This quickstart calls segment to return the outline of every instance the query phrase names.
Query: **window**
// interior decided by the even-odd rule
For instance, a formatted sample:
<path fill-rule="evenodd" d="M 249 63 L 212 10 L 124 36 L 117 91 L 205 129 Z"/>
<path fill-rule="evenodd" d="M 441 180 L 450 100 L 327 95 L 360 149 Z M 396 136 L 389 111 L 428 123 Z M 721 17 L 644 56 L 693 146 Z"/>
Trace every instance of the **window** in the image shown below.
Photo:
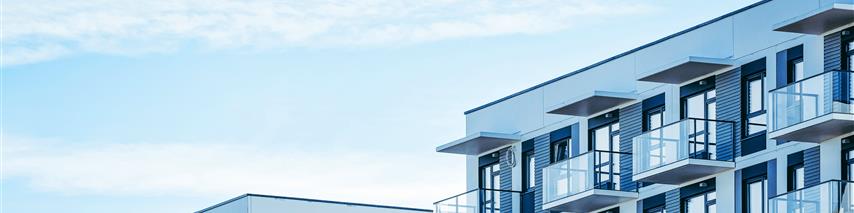
<path fill-rule="evenodd" d="M 702 119 L 700 120 L 693 120 L 687 125 L 691 125 L 693 132 L 689 132 L 689 154 L 692 158 L 707 159 L 715 159 L 716 149 L 716 138 L 714 136 L 717 129 L 709 125 L 705 120 L 716 120 L 716 92 L 713 88 L 684 98 L 682 100 L 683 117 L 687 118 Z"/>
<path fill-rule="evenodd" d="M 788 177 L 788 181 L 787 185 L 788 191 L 791 191 L 800 189 L 804 188 L 804 166 L 801 162 L 801 164 L 797 164 L 792 166 L 789 166 L 787 171 Z"/>
<path fill-rule="evenodd" d="M 664 116 L 665 108 L 662 104 L 662 106 L 655 107 L 645 111 L 644 114 L 645 122 L 643 126 L 645 131 L 656 129 L 661 127 L 664 126 Z"/>
<path fill-rule="evenodd" d="M 525 174 L 524 175 L 524 180 L 526 192 L 534 191 L 536 184 L 535 173 L 536 175 L 536 159 L 533 151 L 528 151 L 523 154 L 525 158 L 525 162 L 523 170 Z"/>
<path fill-rule="evenodd" d="M 844 172 L 843 174 L 845 179 L 849 181 L 854 181 L 854 149 L 849 148 L 843 151 L 844 155 L 843 164 L 843 168 Z"/>
<path fill-rule="evenodd" d="M 685 203 L 684 207 L 686 213 L 716 213 L 716 191 L 710 191 L 693 197 L 687 198 L 684 203 Z"/>
<path fill-rule="evenodd" d="M 501 182 L 500 173 L 500 163 L 494 163 L 489 165 L 483 166 L 481 168 L 481 189 L 500 189 Z M 500 208 L 500 202 L 499 195 L 498 191 L 486 190 L 484 193 L 483 202 L 481 207 L 483 212 L 488 212 Z"/>
<path fill-rule="evenodd" d="M 646 209 L 644 212 L 645 213 L 667 213 L 666 209 L 665 209 L 664 205 L 660 205 L 658 206 Z"/>
<path fill-rule="evenodd" d="M 570 153 L 571 146 L 569 146 L 569 142 L 572 138 L 569 138 L 561 140 L 552 143 L 552 162 L 557 162 L 568 159 L 571 152 Z"/>
<path fill-rule="evenodd" d="M 748 76 L 744 79 L 743 89 L 744 101 L 745 101 L 744 108 L 745 116 L 743 121 L 744 131 L 744 136 L 747 137 L 764 133 L 766 130 L 766 126 L 765 91 L 764 93 L 765 85 L 765 73 L 764 70 Z"/>
<path fill-rule="evenodd" d="M 843 35 L 842 44 L 842 49 L 841 53 L 842 59 L 842 69 L 847 70 L 854 71 L 854 34 L 854 30 L 847 30 L 843 31 Z"/>
<path fill-rule="evenodd" d="M 802 80 L 805 78 L 804 69 L 804 62 L 802 57 L 801 57 L 789 60 L 788 65 L 788 78 L 787 83 L 792 83 L 797 81 Z"/>
<path fill-rule="evenodd" d="M 482 189 L 499 189 L 500 185 L 500 165 L 501 164 L 497 163 L 492 164 L 481 167 L 481 179 L 482 177 L 481 186 Z"/>
<path fill-rule="evenodd" d="M 590 131 L 591 141 L 592 146 L 595 150 L 604 151 L 619 151 L 619 134 L 620 128 L 619 123 L 607 124 L 601 127 L 594 129 Z"/>
<path fill-rule="evenodd" d="M 766 199 L 767 182 L 764 176 L 751 179 L 746 182 L 744 192 L 744 213 L 763 213 L 765 209 Z"/>
<path fill-rule="evenodd" d="M 619 185 L 617 184 L 620 177 L 619 164 L 619 155 L 615 152 L 619 152 L 619 123 L 616 122 L 591 130 L 591 142 L 594 148 L 598 152 L 594 152 L 596 165 L 595 164 L 594 170 L 596 174 L 595 178 L 596 188 L 600 189 L 619 190 Z"/>
<path fill-rule="evenodd" d="M 682 101 L 683 107 L 683 118 L 688 118 L 707 119 L 714 120 L 716 117 L 716 91 L 713 89 L 685 98 L 684 97 Z"/>

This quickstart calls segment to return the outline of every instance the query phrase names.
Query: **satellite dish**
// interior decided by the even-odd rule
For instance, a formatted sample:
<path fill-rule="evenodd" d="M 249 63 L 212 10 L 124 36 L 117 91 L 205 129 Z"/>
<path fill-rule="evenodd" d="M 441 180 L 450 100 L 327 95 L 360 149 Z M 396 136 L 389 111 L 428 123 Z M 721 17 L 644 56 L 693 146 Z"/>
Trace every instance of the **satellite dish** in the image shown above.
<path fill-rule="evenodd" d="M 505 155 L 505 160 L 507 163 L 511 168 L 516 166 L 517 162 L 516 161 L 515 152 L 515 148 L 511 146 L 507 151 Z"/>

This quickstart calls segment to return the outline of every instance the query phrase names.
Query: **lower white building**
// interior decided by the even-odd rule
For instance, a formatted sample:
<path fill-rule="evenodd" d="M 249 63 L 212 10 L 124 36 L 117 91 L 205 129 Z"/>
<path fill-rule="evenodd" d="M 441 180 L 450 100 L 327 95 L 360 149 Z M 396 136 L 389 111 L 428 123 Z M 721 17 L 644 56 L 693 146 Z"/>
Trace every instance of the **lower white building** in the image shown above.
<path fill-rule="evenodd" d="M 352 213 L 408 213 L 431 212 L 432 210 L 403 207 L 345 202 L 300 198 L 277 196 L 253 194 L 245 194 L 196 212 L 197 213 L 281 213 L 285 212 L 314 213 L 339 213 L 343 212 Z"/>

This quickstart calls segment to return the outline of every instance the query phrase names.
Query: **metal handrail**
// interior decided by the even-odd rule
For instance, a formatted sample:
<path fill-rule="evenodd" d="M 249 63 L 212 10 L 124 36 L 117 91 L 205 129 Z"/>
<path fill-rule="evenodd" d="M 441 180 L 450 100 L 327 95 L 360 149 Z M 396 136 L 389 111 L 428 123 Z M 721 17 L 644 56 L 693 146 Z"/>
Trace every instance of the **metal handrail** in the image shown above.
<path fill-rule="evenodd" d="M 854 71 L 842 70 L 831 70 L 816 74 L 806 78 L 787 84 L 784 86 L 774 89 L 770 90 L 769 93 L 789 87 L 789 86 L 797 84 L 817 77 L 822 76 L 825 74 L 832 73 L 850 73 L 848 74 L 854 73 Z"/>
<path fill-rule="evenodd" d="M 660 130 L 667 127 L 671 127 L 673 125 L 677 125 L 683 122 L 690 120 L 696 121 L 711 122 L 729 124 L 731 129 L 731 138 L 732 142 L 731 147 L 731 159 L 725 161 L 734 161 L 736 155 L 736 151 L 734 146 L 736 142 L 736 121 L 720 120 L 715 119 L 693 118 L 688 118 L 684 118 L 679 120 L 675 122 L 670 123 L 654 129 L 646 131 L 637 136 L 636 137 L 656 131 Z M 669 165 L 670 163 L 659 166 Z M 709 143 L 707 140 L 703 143 Z M 694 158 L 689 156 L 688 158 Z M 719 160 L 718 158 L 714 160 Z M 714 145 L 718 145 L 717 143 Z M 675 162 L 670 162 L 673 163 Z"/>
<path fill-rule="evenodd" d="M 708 119 L 700 118 L 692 118 L 688 117 L 690 118 L 684 118 L 674 122 L 664 125 L 663 125 L 660 127 L 649 130 L 642 132 L 642 134 L 662 129 L 662 128 L 677 124 L 687 120 L 692 120 L 709 121 L 713 122 L 730 123 L 734 124 L 737 122 L 725 120 Z"/>
<path fill-rule="evenodd" d="M 811 186 L 810 187 L 806 187 L 796 190 L 791 191 L 781 194 L 779 194 L 773 197 L 770 197 L 769 200 L 775 199 L 776 198 L 781 197 L 794 193 L 808 189 L 814 187 L 822 185 L 828 183 L 833 182 L 837 182 L 850 184 L 854 184 L 854 181 L 843 180 L 835 179 L 830 179 L 832 180 L 827 180 Z"/>
<path fill-rule="evenodd" d="M 563 160 L 557 161 L 546 166 L 544 167 L 547 167 L 558 164 L 563 163 L 576 158 L 581 157 L 594 152 L 602 152 L 616 154 L 625 154 L 630 155 L 633 153 L 617 151 L 597 150 L 593 149 L 595 150 L 589 150 L 583 153 L 577 154 L 579 155 L 572 156 L 568 158 Z"/>

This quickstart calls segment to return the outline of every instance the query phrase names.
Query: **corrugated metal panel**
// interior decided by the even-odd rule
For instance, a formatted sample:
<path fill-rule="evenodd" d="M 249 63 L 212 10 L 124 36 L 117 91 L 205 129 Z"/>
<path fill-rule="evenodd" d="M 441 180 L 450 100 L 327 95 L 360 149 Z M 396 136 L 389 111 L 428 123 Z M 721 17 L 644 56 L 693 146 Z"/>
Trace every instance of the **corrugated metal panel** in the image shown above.
<path fill-rule="evenodd" d="M 830 34 L 824 37 L 824 69 L 825 71 L 841 69 L 841 32 L 842 31 Z"/>
<path fill-rule="evenodd" d="M 675 189 L 669 191 L 665 193 L 665 209 L 669 212 L 674 212 L 676 213 L 681 212 L 681 200 L 680 189 Z"/>
<path fill-rule="evenodd" d="M 542 212 L 547 213 L 548 211 L 542 210 L 543 198 L 543 193 L 542 189 L 543 183 L 543 178 L 542 169 L 549 165 L 550 161 L 549 150 L 550 143 L 549 138 L 549 134 L 544 134 L 546 135 L 539 136 L 534 139 L 534 149 L 536 162 L 535 167 L 535 178 L 536 188 L 534 196 L 534 206 L 535 212 Z"/>
<path fill-rule="evenodd" d="M 808 187 L 816 185 L 820 183 L 820 147 L 817 146 L 812 148 L 804 150 L 804 171 L 805 175 L 804 180 L 805 187 Z"/>
<path fill-rule="evenodd" d="M 735 156 L 740 155 L 740 145 L 741 131 L 741 72 L 739 67 L 735 69 L 718 75 L 716 81 L 717 103 L 717 115 L 719 120 L 736 121 L 735 128 L 718 126 L 718 154 L 721 159 L 728 160 L 734 158 L 732 150 L 734 147 L 736 151 Z M 732 136 L 735 130 L 735 135 L 734 142 Z"/>
<path fill-rule="evenodd" d="M 642 133 L 642 103 L 637 103 L 621 109 L 619 113 L 620 135 L 620 152 L 632 153 L 632 139 Z M 621 171 L 620 181 L 622 189 L 632 189 L 636 187 L 636 183 L 632 181 L 633 170 L 632 157 L 631 155 L 621 155 L 620 162 L 620 173 Z"/>
<path fill-rule="evenodd" d="M 500 151 L 501 158 L 499 159 L 500 165 L 500 174 L 501 182 L 499 187 L 503 190 L 512 190 L 512 169 L 511 165 L 508 161 L 508 154 L 511 148 L 506 148 Z M 512 193 L 508 192 L 501 192 L 499 200 L 501 201 L 500 206 L 502 212 L 512 213 Z"/>

